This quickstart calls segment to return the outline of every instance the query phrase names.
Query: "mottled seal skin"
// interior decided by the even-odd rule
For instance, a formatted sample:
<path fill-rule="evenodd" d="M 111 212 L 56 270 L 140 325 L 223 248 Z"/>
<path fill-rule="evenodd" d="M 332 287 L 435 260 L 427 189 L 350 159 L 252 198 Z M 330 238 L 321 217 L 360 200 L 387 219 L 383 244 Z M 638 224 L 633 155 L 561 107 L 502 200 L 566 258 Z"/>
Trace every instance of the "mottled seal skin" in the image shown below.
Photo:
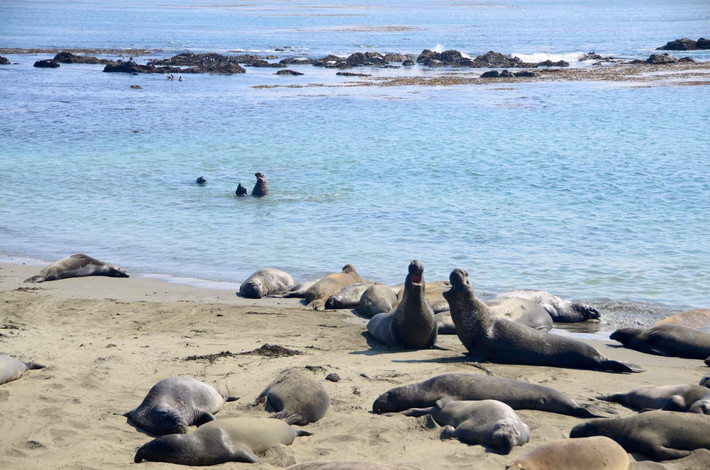
<path fill-rule="evenodd" d="M 0 354 L 0 385 L 12 381 L 19 379 L 23 375 L 25 371 L 33 369 L 41 369 L 46 366 L 32 362 L 24 362 L 5 354 Z"/>
<path fill-rule="evenodd" d="M 544 291 L 534 290 L 516 290 L 499 294 L 497 298 L 517 298 L 529 300 L 542 306 L 548 313 L 554 322 L 580 322 L 592 319 L 600 319 L 600 312 L 595 308 L 589 305 L 582 303 L 573 301 L 559 297 Z"/>
<path fill-rule="evenodd" d="M 325 304 L 325 309 L 338 309 L 353 308 L 358 306 L 363 293 L 373 284 L 367 282 L 359 282 L 348 285 L 328 298 Z"/>
<path fill-rule="evenodd" d="M 621 342 L 625 347 L 649 354 L 672 356 L 685 358 L 706 359 L 710 354 L 710 333 L 679 325 L 669 324 L 664 324 L 647 328 L 626 328 L 618 329 L 610 335 L 610 339 Z"/>
<path fill-rule="evenodd" d="M 318 310 L 323 310 L 326 302 L 328 298 L 350 284 L 363 282 L 352 264 L 346 264 L 339 273 L 330 273 L 316 281 L 306 292 L 305 296 L 306 306 Z"/>
<path fill-rule="evenodd" d="M 214 420 L 213 414 L 218 412 L 226 401 L 235 401 L 237 397 L 225 397 L 213 387 L 190 377 L 178 376 L 160 380 L 151 388 L 143 401 L 136 409 L 124 414 L 137 426 L 156 435 L 161 435 L 177 433 L 187 433 L 189 425 L 199 425 Z"/>
<path fill-rule="evenodd" d="M 493 399 L 501 401 L 514 409 L 532 409 L 579 417 L 602 417 L 607 415 L 604 411 L 591 404 L 580 405 L 561 392 L 545 386 L 499 377 L 466 373 L 452 373 L 435 376 L 422 382 L 396 387 L 380 395 L 373 403 L 374 413 L 397 412 L 413 408 L 421 408 L 433 406 L 439 400 L 446 397 L 455 400 L 478 400 Z"/>
<path fill-rule="evenodd" d="M 457 438 L 462 442 L 473 445 L 480 444 L 494 448 L 505 454 L 509 454 L 514 446 L 521 446 L 528 442 L 530 437 L 529 427 L 520 419 L 512 408 L 504 403 L 496 400 L 464 401 L 450 400 L 445 398 L 437 401 L 434 407 L 426 408 L 410 409 L 404 413 L 408 416 L 416 416 L 431 415 L 436 423 L 445 427 L 441 434 L 441 439 Z"/>
<path fill-rule="evenodd" d="M 629 453 L 637 452 L 647 456 L 657 461 L 676 459 L 688 456 L 695 449 L 710 449 L 710 418 L 699 414 L 654 410 L 625 418 L 603 419 L 594 419 L 578 425 L 571 430 L 570 437 L 606 436 L 616 441 Z"/>
<path fill-rule="evenodd" d="M 697 329 L 704 329 L 710 327 L 710 309 L 693 309 L 663 318 L 654 324 L 653 326 L 668 324 L 679 325 Z"/>
<path fill-rule="evenodd" d="M 588 470 L 626 470 L 630 464 L 627 452 L 615 441 L 604 436 L 593 436 L 584 438 L 564 439 L 542 445 L 514 460 L 506 466 L 506 470 L 562 470 L 581 469 Z"/>
<path fill-rule="evenodd" d="M 598 397 L 601 399 L 622 404 L 640 410 L 646 410 L 651 409 L 710 414 L 710 389 L 701 385 L 682 384 L 682 385 L 643 386 L 626 393 L 619 393 Z"/>
<path fill-rule="evenodd" d="M 287 467 L 287 470 L 408 470 L 403 467 L 399 467 L 385 464 L 381 464 L 369 462 L 351 461 L 328 461 L 324 462 L 311 462 L 301 463 Z"/>
<path fill-rule="evenodd" d="M 553 324 L 552 318 L 546 310 L 538 304 L 529 300 L 517 298 L 507 298 L 503 299 L 494 299 L 483 302 L 488 308 L 489 313 L 493 317 L 506 319 L 537 330 L 548 331 L 552 328 Z"/>
<path fill-rule="evenodd" d="M 263 173 L 258 172 L 254 174 L 256 175 L 257 180 L 252 190 L 252 196 L 257 197 L 263 197 L 269 195 L 269 190 L 267 181 Z"/>
<path fill-rule="evenodd" d="M 294 286 L 294 280 L 289 274 L 281 270 L 270 268 L 264 268 L 258 270 L 249 276 L 240 286 L 239 295 L 243 297 L 257 299 L 272 295 L 286 292 Z"/>
<path fill-rule="evenodd" d="M 143 461 L 164 462 L 196 466 L 214 465 L 227 462 L 242 462 L 253 463 L 258 461 L 258 455 L 263 453 L 276 444 L 290 445 L 297 436 L 312 435 L 308 432 L 291 427 L 286 423 L 278 419 L 237 417 L 221 419 L 204 424 L 192 433 L 186 434 L 172 434 L 159 437 L 139 448 L 134 458 L 135 464 Z"/>
<path fill-rule="evenodd" d="M 108 264 L 83 254 L 74 254 L 59 260 L 42 269 L 39 274 L 26 279 L 24 282 L 36 283 L 75 277 L 91 276 L 96 275 L 127 278 L 129 276 L 125 269 L 115 265 Z"/>
<path fill-rule="evenodd" d="M 284 419 L 289 424 L 303 425 L 317 421 L 325 415 L 331 403 L 330 397 L 324 386 L 299 369 L 292 368 L 282 372 L 262 391 L 256 401 L 266 398 L 266 411 L 275 413 L 272 418 Z"/>
<path fill-rule="evenodd" d="M 241 183 L 239 183 L 235 192 L 235 195 L 238 197 L 246 197 L 248 194 L 246 187 Z"/>
<path fill-rule="evenodd" d="M 596 370 L 608 372 L 639 372 L 643 370 L 637 366 L 608 359 L 593 347 L 581 341 L 571 338 L 539 331 L 514 322 L 490 316 L 489 308 L 476 298 L 473 287 L 469 281 L 467 272 L 458 268 L 450 274 L 451 289 L 443 294 L 449 303 L 452 319 L 456 327 L 457 335 L 474 360 L 499 363 L 537 365 Z"/>
<path fill-rule="evenodd" d="M 381 284 L 375 284 L 368 287 L 362 295 L 356 309 L 359 314 L 364 316 L 370 318 L 379 313 L 392 311 L 394 306 L 397 301 L 397 297 L 391 287 Z"/>

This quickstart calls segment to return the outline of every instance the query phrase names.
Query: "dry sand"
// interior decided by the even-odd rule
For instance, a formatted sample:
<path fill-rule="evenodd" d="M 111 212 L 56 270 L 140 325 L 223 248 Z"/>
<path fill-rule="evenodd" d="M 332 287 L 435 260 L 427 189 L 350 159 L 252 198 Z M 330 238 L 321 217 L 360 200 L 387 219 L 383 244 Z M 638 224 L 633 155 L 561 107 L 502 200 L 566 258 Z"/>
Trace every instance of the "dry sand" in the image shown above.
<path fill-rule="evenodd" d="M 29 371 L 20 379 L 0 386 L 0 468 L 78 469 L 83 468 L 180 468 L 168 463 L 132 463 L 135 450 L 152 438 L 129 424 L 122 414 L 138 405 L 154 382 L 172 375 L 188 375 L 211 384 L 224 393 L 241 396 L 239 401 L 226 404 L 216 417 L 267 416 L 262 406 L 252 406 L 259 393 L 283 368 L 306 367 L 329 391 L 333 404 L 324 418 L 306 427 L 314 436 L 298 438 L 291 446 L 281 446 L 257 464 L 227 463 L 213 468 L 270 469 L 313 460 L 365 460 L 423 469 L 503 469 L 508 462 L 540 444 L 563 438 L 582 419 L 539 411 L 521 410 L 518 415 L 531 427 L 531 442 L 505 456 L 477 446 L 438 440 L 440 430 L 425 417 L 413 418 L 398 414 L 374 415 L 370 410 L 375 397 L 390 388 L 450 372 L 486 373 L 542 384 L 562 391 L 581 403 L 597 396 L 650 384 L 697 383 L 707 370 L 702 361 L 653 356 L 614 346 L 611 340 L 585 340 L 611 358 L 640 364 L 647 371 L 639 374 L 621 374 L 542 367 L 469 363 L 463 357 L 464 348 L 455 336 L 442 336 L 439 343 L 454 350 L 390 351 L 372 342 L 363 334 L 367 321 L 346 310 L 320 312 L 304 309 L 297 299 L 248 300 L 237 297 L 233 290 L 202 289 L 146 278 L 119 279 L 98 277 L 72 279 L 27 285 L 21 281 L 40 270 L 36 267 L 0 264 L 0 350 L 24 360 L 44 363 L 48 368 Z M 299 355 L 274 357 L 242 353 L 256 350 L 267 343 L 298 351 Z M 190 356 L 204 356 L 225 351 L 234 352 L 209 360 L 186 360 Z M 332 371 L 342 378 L 338 383 L 323 380 Z M 622 417 L 635 412 L 611 403 Z"/>

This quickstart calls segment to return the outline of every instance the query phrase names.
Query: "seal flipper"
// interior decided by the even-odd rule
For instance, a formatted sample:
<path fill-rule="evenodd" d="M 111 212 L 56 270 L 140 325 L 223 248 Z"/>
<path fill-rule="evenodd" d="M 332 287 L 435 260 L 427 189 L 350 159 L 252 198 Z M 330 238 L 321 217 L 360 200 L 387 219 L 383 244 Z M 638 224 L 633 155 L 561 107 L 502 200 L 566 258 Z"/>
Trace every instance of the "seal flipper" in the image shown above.
<path fill-rule="evenodd" d="M 227 396 L 223 395 L 223 399 L 224 398 L 226 402 L 231 402 L 236 401 L 240 399 L 240 397 L 236 396 Z"/>
<path fill-rule="evenodd" d="M 296 429 L 296 435 L 299 436 L 312 436 L 313 434 L 312 432 L 301 429 Z"/>
<path fill-rule="evenodd" d="M 260 460 L 253 454 L 241 448 L 236 450 L 232 451 L 232 453 L 229 461 L 237 462 L 252 463 L 256 463 Z"/>
<path fill-rule="evenodd" d="M 289 425 L 298 424 L 300 425 L 307 424 L 307 422 L 300 414 L 289 412 L 284 410 L 273 414 L 268 417 L 271 418 L 278 419 L 284 421 Z"/>
<path fill-rule="evenodd" d="M 198 413 L 196 413 L 195 420 L 195 425 L 199 427 L 200 426 L 207 423 L 215 420 L 215 417 L 210 413 L 206 411 L 202 410 L 198 410 Z"/>
<path fill-rule="evenodd" d="M 602 418 L 608 418 L 610 414 L 617 415 L 617 411 L 612 408 L 602 407 L 594 404 L 588 403 L 583 404 L 578 404 L 577 408 L 573 410 L 573 416 L 581 417 Z"/>
<path fill-rule="evenodd" d="M 629 373 L 638 373 L 646 371 L 639 366 L 631 363 L 626 363 L 614 360 L 608 359 L 602 359 L 599 364 L 599 370 L 614 372 Z"/>
<path fill-rule="evenodd" d="M 440 410 L 444 408 L 449 402 L 453 401 L 454 400 L 450 397 L 446 396 L 439 399 L 435 402 L 435 406 Z"/>
<path fill-rule="evenodd" d="M 424 416 L 430 414 L 434 411 L 434 407 L 431 407 L 427 408 L 412 408 L 404 411 L 403 413 L 405 416 L 416 417 Z"/>
<path fill-rule="evenodd" d="M 38 369 L 42 369 L 46 367 L 47 366 L 38 363 L 32 362 L 26 362 L 24 363 L 28 370 Z"/>
<path fill-rule="evenodd" d="M 33 276 L 24 280 L 23 282 L 26 283 L 37 283 L 44 282 L 45 280 L 44 276 L 38 275 L 34 275 L 36 276 Z"/>

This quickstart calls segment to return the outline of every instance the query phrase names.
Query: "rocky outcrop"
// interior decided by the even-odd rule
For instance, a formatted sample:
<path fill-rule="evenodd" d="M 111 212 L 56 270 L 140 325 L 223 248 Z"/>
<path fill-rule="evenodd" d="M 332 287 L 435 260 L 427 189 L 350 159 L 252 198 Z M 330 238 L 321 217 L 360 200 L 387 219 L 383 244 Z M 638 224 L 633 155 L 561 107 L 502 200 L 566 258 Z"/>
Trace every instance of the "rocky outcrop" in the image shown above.
<path fill-rule="evenodd" d="M 661 65 L 670 64 L 678 62 L 678 59 L 667 53 L 662 54 L 653 54 L 645 61 L 649 64 L 656 65 Z"/>
<path fill-rule="evenodd" d="M 567 67 L 571 64 L 563 60 L 558 61 L 554 62 L 550 60 L 545 60 L 547 61 L 543 61 L 536 64 L 536 67 Z"/>
<path fill-rule="evenodd" d="M 526 67 L 531 65 L 525 63 L 520 59 L 516 57 L 511 58 L 500 53 L 492 51 L 486 53 L 473 59 L 473 67 L 478 68 L 507 68 Z"/>
<path fill-rule="evenodd" d="M 56 68 L 60 67 L 60 63 L 52 59 L 44 59 L 46 60 L 41 60 L 37 61 L 34 63 L 34 67 L 41 68 Z"/>
<path fill-rule="evenodd" d="M 288 69 L 283 69 L 285 70 L 280 70 L 275 73 L 275 75 L 286 75 L 297 76 L 304 75 L 303 73 L 295 71 Z"/>
<path fill-rule="evenodd" d="M 710 49 L 710 40 L 704 38 L 700 38 L 696 41 L 688 38 L 683 38 L 667 42 L 664 46 L 657 48 L 657 50 L 672 50 L 676 51 L 705 50 Z"/>
<path fill-rule="evenodd" d="M 279 61 L 280 64 L 287 65 L 293 65 L 291 64 L 300 65 L 306 65 L 313 64 L 314 60 L 310 58 L 302 57 L 292 57 L 290 58 L 285 58 Z"/>
<path fill-rule="evenodd" d="M 226 74 L 245 73 L 244 68 L 239 65 L 240 63 L 249 64 L 263 60 L 256 55 L 230 56 L 214 53 L 195 54 L 193 53 L 182 53 L 167 59 L 150 61 L 146 64 L 150 66 L 181 67 L 191 67 L 187 69 L 177 70 L 186 73 L 207 73 Z M 176 73 L 172 70 L 164 73 Z"/>
<path fill-rule="evenodd" d="M 234 61 L 226 60 L 213 60 L 209 58 L 203 58 L 203 61 L 197 60 L 198 66 L 184 67 L 179 65 L 190 65 L 186 62 L 183 62 L 181 58 L 176 59 L 174 63 L 170 61 L 176 57 L 159 61 L 150 61 L 144 65 L 136 63 L 132 61 L 119 61 L 107 64 L 104 68 L 103 72 L 135 73 L 158 73 L 171 74 L 176 73 L 180 74 L 201 73 L 230 74 L 245 73 L 244 68 Z M 219 56 L 219 54 L 203 54 L 203 56 Z M 160 64 L 173 64 L 171 65 L 156 66 Z"/>
<path fill-rule="evenodd" d="M 697 49 L 702 50 L 706 50 L 710 49 L 710 39 L 703 38 L 699 38 L 696 43 L 696 45 Z"/>
<path fill-rule="evenodd" d="M 5 58 L 7 57 L 0 56 L 0 65 L 9 65 L 10 63 L 9 59 Z"/>
<path fill-rule="evenodd" d="M 348 72 L 344 72 L 340 71 L 342 72 L 338 72 L 335 74 L 339 76 L 356 77 L 370 77 L 373 75 L 369 74 L 359 73 Z"/>
<path fill-rule="evenodd" d="M 110 60 L 104 59 L 99 59 L 95 57 L 89 56 L 84 56 L 78 55 L 68 52 L 61 52 L 55 55 L 54 60 L 60 63 L 71 64 L 69 63 L 92 64 L 102 64 L 113 63 L 115 62 Z"/>
<path fill-rule="evenodd" d="M 513 72 L 506 70 L 501 71 L 493 70 L 482 73 L 481 78 L 510 78 L 535 77 L 539 75 L 534 72 L 530 71 L 525 71 Z"/>
<path fill-rule="evenodd" d="M 396 53 L 388 53 L 384 55 L 384 59 L 389 63 L 394 62 L 404 62 L 410 60 L 410 57 L 404 54 Z"/>

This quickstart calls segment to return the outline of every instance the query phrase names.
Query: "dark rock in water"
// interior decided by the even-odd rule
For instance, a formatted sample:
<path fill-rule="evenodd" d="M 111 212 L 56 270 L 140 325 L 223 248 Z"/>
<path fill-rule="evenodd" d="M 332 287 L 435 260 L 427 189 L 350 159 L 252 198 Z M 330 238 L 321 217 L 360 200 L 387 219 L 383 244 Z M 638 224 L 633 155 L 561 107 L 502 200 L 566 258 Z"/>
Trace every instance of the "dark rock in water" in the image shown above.
<path fill-rule="evenodd" d="M 9 59 L 5 58 L 7 57 L 0 56 L 0 65 L 9 65 L 10 63 Z"/>
<path fill-rule="evenodd" d="M 278 62 L 285 65 L 298 64 L 313 64 L 313 59 L 302 57 L 294 57 L 292 58 L 288 58 L 282 59 L 282 60 Z"/>
<path fill-rule="evenodd" d="M 496 78 L 500 76 L 500 72 L 496 70 L 492 70 L 490 71 L 485 72 L 479 76 L 481 77 L 479 78 Z"/>
<path fill-rule="evenodd" d="M 196 184 L 201 185 L 202 185 L 206 184 L 207 180 L 202 176 L 201 176 L 196 179 Z"/>
<path fill-rule="evenodd" d="M 492 51 L 490 51 L 480 56 L 479 56 L 472 60 L 473 67 L 478 68 L 511 68 L 528 66 L 523 61 L 516 57 L 510 58 L 500 53 Z"/>
<path fill-rule="evenodd" d="M 688 38 L 683 38 L 670 41 L 665 45 L 661 47 L 657 48 L 657 50 L 697 50 L 697 42 Z"/>
<path fill-rule="evenodd" d="M 670 64 L 678 62 L 678 60 L 673 56 L 667 53 L 662 54 L 652 54 L 646 61 L 647 63 L 655 65 L 659 65 Z"/>
<path fill-rule="evenodd" d="M 706 50 L 710 49 L 710 39 L 703 38 L 699 38 L 696 44 L 697 49 L 702 50 Z"/>
<path fill-rule="evenodd" d="M 419 55 L 415 61 L 424 65 L 428 65 L 428 61 L 429 62 L 433 60 L 440 61 L 441 54 L 437 52 L 431 50 L 425 49 Z"/>
<path fill-rule="evenodd" d="M 530 71 L 519 71 L 521 72 L 516 72 L 515 75 L 517 77 L 535 77 L 539 75 L 534 72 Z"/>
<path fill-rule="evenodd" d="M 132 61 L 119 61 L 114 63 L 106 64 L 103 71 L 105 72 L 140 73 L 161 73 L 157 68 L 151 65 L 140 65 Z"/>
<path fill-rule="evenodd" d="M 384 55 L 384 59 L 389 63 L 390 62 L 402 62 L 409 61 L 410 57 L 404 54 L 396 53 L 388 53 Z"/>
<path fill-rule="evenodd" d="M 44 60 L 37 61 L 34 63 L 34 67 L 41 68 L 56 68 L 60 67 L 60 63 L 52 59 L 46 59 Z"/>
<path fill-rule="evenodd" d="M 278 59 L 278 56 L 274 55 L 268 55 L 267 57 L 266 55 L 266 60 L 274 60 Z"/>
<path fill-rule="evenodd" d="M 338 72 L 335 74 L 339 76 L 358 77 L 370 77 L 373 75 L 369 74 L 360 73 L 346 72 Z"/>
<path fill-rule="evenodd" d="M 499 76 L 502 78 L 512 78 L 516 76 L 515 73 L 511 72 L 507 70 L 502 70 L 504 71 L 501 71 Z"/>
<path fill-rule="evenodd" d="M 563 60 L 562 60 L 555 62 L 554 62 L 550 60 L 540 62 L 535 66 L 540 67 L 567 67 L 571 64 Z"/>
<path fill-rule="evenodd" d="M 130 88 L 133 89 L 142 89 L 142 87 L 138 85 L 131 85 Z"/>
<path fill-rule="evenodd" d="M 242 63 L 250 64 L 261 59 L 257 56 L 250 55 L 238 56 L 229 56 L 213 53 L 198 54 L 190 53 L 182 53 L 168 59 L 148 61 L 147 66 L 165 66 L 158 69 L 158 73 L 207 73 L 228 74 L 245 73 L 245 69 L 238 64 Z M 182 69 L 177 67 L 192 67 Z"/>
<path fill-rule="evenodd" d="M 409 59 L 402 62 L 402 66 L 414 66 L 415 64 L 413 60 Z"/>
<path fill-rule="evenodd" d="M 379 66 L 386 65 L 388 63 L 382 55 L 376 52 L 368 52 L 364 53 L 358 52 L 350 55 L 345 61 L 348 66 Z"/>
<path fill-rule="evenodd" d="M 447 50 L 440 54 L 440 60 L 446 64 L 457 65 L 460 61 L 464 59 L 463 55 L 459 51 L 455 50 Z"/>
<path fill-rule="evenodd" d="M 287 66 L 285 64 L 277 63 L 271 63 L 265 60 L 260 59 L 252 62 L 248 64 L 245 64 L 253 67 L 266 68 L 282 68 Z"/>
<path fill-rule="evenodd" d="M 689 57 L 684 57 L 680 59 L 677 61 L 687 63 L 692 63 L 696 61 L 693 58 Z"/>
<path fill-rule="evenodd" d="M 99 59 L 95 57 L 89 56 L 84 56 L 78 55 L 68 52 L 61 52 L 55 55 L 54 60 L 58 62 L 67 64 L 71 63 L 92 64 L 102 64 L 113 63 L 114 61 L 103 59 Z"/>
<path fill-rule="evenodd" d="M 303 73 L 296 71 L 288 69 L 283 69 L 285 70 L 280 70 L 275 73 L 275 75 L 286 75 L 297 76 L 304 75 Z"/>
<path fill-rule="evenodd" d="M 313 62 L 314 66 L 328 67 L 335 68 L 345 68 L 349 67 L 347 63 L 344 58 L 337 56 L 333 55 L 329 55 Z"/>
<path fill-rule="evenodd" d="M 592 51 L 581 56 L 579 60 L 581 61 L 598 60 L 602 60 L 603 58 L 602 56 Z"/>
<path fill-rule="evenodd" d="M 239 183 L 235 193 L 237 195 L 235 196 L 242 197 L 247 196 L 247 190 L 245 186 L 241 183 Z"/>

